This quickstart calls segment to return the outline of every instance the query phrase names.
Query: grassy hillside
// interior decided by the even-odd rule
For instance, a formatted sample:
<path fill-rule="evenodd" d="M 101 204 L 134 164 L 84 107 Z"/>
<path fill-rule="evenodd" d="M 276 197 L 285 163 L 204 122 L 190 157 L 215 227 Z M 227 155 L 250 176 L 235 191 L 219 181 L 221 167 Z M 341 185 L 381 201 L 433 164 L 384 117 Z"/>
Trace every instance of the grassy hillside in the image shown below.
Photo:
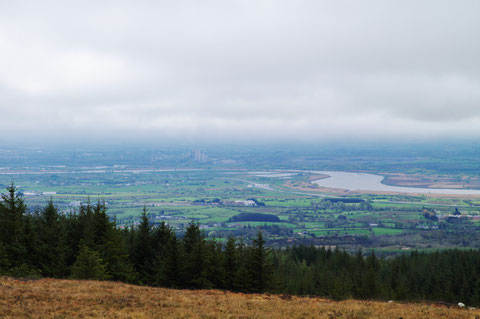
<path fill-rule="evenodd" d="M 8 278 L 0 278 L 0 318 L 69 318 L 73 317 L 86 318 L 270 318 L 396 318 L 480 318 L 480 310 L 449 308 L 439 305 L 393 303 L 351 300 L 338 302 L 317 298 L 306 298 L 276 295 L 267 295 L 232 293 L 215 290 L 189 291 L 136 286 L 112 282 L 43 279 L 34 281 L 21 281 Z"/>

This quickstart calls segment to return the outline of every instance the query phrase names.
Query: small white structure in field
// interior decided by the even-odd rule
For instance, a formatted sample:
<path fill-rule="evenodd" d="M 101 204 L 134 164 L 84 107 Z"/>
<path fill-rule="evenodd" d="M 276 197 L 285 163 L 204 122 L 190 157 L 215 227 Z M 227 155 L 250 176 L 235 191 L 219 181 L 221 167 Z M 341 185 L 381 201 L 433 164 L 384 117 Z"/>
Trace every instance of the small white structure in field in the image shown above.
<path fill-rule="evenodd" d="M 461 302 L 460 303 L 459 301 L 458 306 L 461 308 L 465 307 L 465 304 Z"/>

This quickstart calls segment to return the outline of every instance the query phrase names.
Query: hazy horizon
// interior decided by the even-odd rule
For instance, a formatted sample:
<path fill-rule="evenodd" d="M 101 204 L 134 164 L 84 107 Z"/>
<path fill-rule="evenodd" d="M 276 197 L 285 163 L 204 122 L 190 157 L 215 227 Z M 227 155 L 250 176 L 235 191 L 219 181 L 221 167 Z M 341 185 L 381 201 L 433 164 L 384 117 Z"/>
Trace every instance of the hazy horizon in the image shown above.
<path fill-rule="evenodd" d="M 324 143 L 330 141 L 408 141 L 475 140 L 480 134 L 480 1 L 466 1 L 306 1 L 206 2 L 180 1 L 173 3 L 150 1 L 64 2 L 0 1 L 0 144 L 111 143 L 282 143 Z"/>

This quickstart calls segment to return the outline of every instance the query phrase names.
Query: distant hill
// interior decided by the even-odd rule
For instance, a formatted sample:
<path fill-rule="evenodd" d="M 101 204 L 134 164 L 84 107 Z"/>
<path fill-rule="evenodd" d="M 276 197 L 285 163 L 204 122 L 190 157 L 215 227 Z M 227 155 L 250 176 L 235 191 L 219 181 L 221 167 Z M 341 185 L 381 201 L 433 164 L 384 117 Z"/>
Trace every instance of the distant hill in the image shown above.
<path fill-rule="evenodd" d="M 433 304 L 362 301 L 349 300 L 338 302 L 325 299 L 284 295 L 231 293 L 218 290 L 178 290 L 131 285 L 113 282 L 46 279 L 30 281 L 22 281 L 4 277 L 0 281 L 0 318 L 70 318 L 74 317 L 89 318 L 265 318 L 273 319 L 278 318 L 408 318 L 480 318 L 480 310 L 454 307 L 449 308 L 443 305 Z"/>

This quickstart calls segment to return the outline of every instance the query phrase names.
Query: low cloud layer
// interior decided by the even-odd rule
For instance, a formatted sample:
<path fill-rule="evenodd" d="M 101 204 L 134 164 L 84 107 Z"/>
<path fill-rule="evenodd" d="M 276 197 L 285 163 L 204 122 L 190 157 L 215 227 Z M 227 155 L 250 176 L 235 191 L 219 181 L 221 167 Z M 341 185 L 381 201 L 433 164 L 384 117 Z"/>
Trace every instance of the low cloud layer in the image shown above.
<path fill-rule="evenodd" d="M 21 138 L 84 138 L 115 139 L 156 138 L 194 140 L 299 140 L 312 141 L 336 138 L 407 138 L 480 137 L 480 1 L 275 1 L 173 1 L 80 1 L 0 1 L 0 132 L 5 141 L 14 136 Z"/>

